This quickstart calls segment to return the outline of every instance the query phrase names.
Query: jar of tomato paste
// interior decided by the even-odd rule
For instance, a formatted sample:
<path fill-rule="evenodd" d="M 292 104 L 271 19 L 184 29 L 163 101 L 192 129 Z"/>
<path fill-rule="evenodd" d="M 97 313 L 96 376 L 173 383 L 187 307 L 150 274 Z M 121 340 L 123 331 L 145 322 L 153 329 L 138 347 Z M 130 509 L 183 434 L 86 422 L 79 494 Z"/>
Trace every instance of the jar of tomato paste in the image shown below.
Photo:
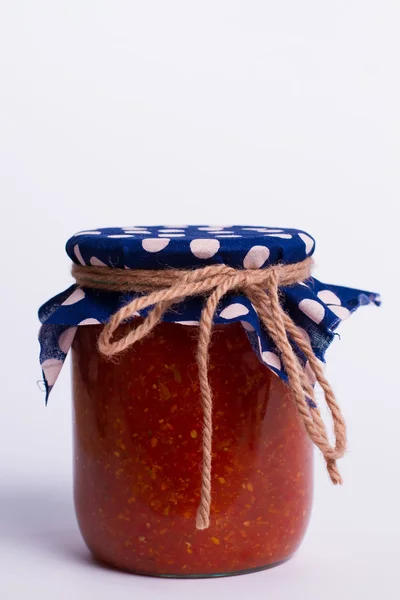
<path fill-rule="evenodd" d="M 41 364 L 48 396 L 70 348 L 72 352 L 75 504 L 79 526 L 87 546 L 97 559 L 123 570 L 141 574 L 171 577 L 223 576 L 260 570 L 283 562 L 293 555 L 305 534 L 311 510 L 313 481 L 313 444 L 322 451 L 332 482 L 341 483 L 337 462 L 345 448 L 345 426 L 338 404 L 320 366 L 337 325 L 361 304 L 380 303 L 377 294 L 320 283 L 311 275 L 314 240 L 306 233 L 292 229 L 260 227 L 132 227 L 80 231 L 66 243 L 77 283 L 45 304 L 40 311 Z M 314 382 L 320 382 L 332 415 L 336 443 L 330 443 L 314 397 Z"/>

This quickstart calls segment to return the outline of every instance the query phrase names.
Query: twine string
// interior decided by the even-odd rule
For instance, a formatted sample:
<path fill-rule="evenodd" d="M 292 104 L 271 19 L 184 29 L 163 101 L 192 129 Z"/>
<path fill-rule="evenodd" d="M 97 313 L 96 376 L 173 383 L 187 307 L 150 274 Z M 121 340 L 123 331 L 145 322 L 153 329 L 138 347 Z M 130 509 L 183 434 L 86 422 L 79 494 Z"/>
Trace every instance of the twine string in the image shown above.
<path fill-rule="evenodd" d="M 99 351 L 106 357 L 115 356 L 147 336 L 157 325 L 172 305 L 190 296 L 201 295 L 206 297 L 200 318 L 197 351 L 197 360 L 201 402 L 203 414 L 202 458 L 202 470 L 200 500 L 196 516 L 196 528 L 200 530 L 208 528 L 210 523 L 211 493 L 213 414 L 212 392 L 208 378 L 209 350 L 215 313 L 222 297 L 234 290 L 244 294 L 252 304 L 262 324 L 275 344 L 286 372 L 299 415 L 311 440 L 320 450 L 324 457 L 329 475 L 334 484 L 343 483 L 336 462 L 344 453 L 346 448 L 346 426 L 332 389 L 310 345 L 291 318 L 284 310 L 279 299 L 279 286 L 290 285 L 303 281 L 310 276 L 312 262 L 310 258 L 302 262 L 290 265 L 279 264 L 263 269 L 236 269 L 223 265 L 213 265 L 193 270 L 172 269 L 156 270 L 127 270 L 73 265 L 72 272 L 79 286 L 112 291 L 133 291 L 143 293 L 117 311 L 103 328 L 98 340 Z M 321 387 L 333 421 L 334 445 L 330 443 L 328 433 L 315 400 L 314 387 L 295 353 L 294 344 L 299 348 L 307 360 L 310 372 Z M 120 325 L 146 308 L 150 308 L 144 320 L 121 338 L 115 340 L 114 335 Z"/>

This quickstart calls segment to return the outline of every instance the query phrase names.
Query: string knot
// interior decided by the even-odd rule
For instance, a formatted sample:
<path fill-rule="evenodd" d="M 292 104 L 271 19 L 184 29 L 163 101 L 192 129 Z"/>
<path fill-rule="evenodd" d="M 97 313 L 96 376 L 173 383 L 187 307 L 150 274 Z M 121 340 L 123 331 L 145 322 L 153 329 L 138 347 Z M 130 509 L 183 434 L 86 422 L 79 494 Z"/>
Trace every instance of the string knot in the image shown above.
<path fill-rule="evenodd" d="M 346 447 L 346 430 L 345 423 L 331 387 L 310 345 L 291 318 L 284 310 L 279 299 L 279 287 L 292 285 L 303 281 L 310 277 L 312 260 L 309 258 L 299 263 L 274 265 L 263 269 L 237 269 L 224 265 L 213 265 L 193 270 L 174 269 L 152 270 L 129 270 L 73 265 L 72 272 L 79 286 L 110 291 L 131 291 L 142 293 L 117 311 L 103 328 L 98 340 L 99 351 L 108 358 L 120 353 L 148 335 L 162 319 L 171 306 L 191 296 L 200 295 L 206 297 L 200 318 L 197 351 L 197 361 L 203 414 L 202 465 L 201 493 L 196 519 L 196 529 L 207 529 L 210 524 L 213 415 L 212 393 L 208 378 L 209 349 L 214 318 L 221 298 L 233 290 L 240 292 L 251 302 L 262 324 L 273 341 L 280 355 L 298 411 L 310 438 L 323 454 L 329 475 L 334 484 L 343 483 L 335 461 L 344 454 Z M 314 388 L 294 350 L 294 346 L 298 347 L 306 357 L 312 377 L 322 388 L 325 400 L 332 417 L 335 443 L 330 443 L 327 431 L 316 403 Z M 138 326 L 134 327 L 122 338 L 114 340 L 114 335 L 120 324 L 150 307 L 148 314 Z"/>

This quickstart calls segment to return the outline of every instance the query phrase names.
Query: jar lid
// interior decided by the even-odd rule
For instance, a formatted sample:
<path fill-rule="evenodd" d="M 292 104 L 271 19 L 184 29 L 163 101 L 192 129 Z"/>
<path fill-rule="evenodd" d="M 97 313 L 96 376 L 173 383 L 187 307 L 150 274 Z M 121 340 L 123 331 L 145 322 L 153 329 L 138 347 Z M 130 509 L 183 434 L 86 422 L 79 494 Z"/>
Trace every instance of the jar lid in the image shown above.
<path fill-rule="evenodd" d="M 67 253 L 75 264 L 90 267 L 108 267 L 113 269 L 154 270 L 173 268 L 191 269 L 220 264 L 239 269 L 260 269 L 279 264 L 289 265 L 303 262 L 314 253 L 315 241 L 308 233 L 299 230 L 276 227 L 224 226 L 170 226 L 137 226 L 89 230 L 76 233 L 67 243 Z M 40 360 L 44 377 L 47 398 L 59 374 L 78 327 L 107 323 L 118 310 L 140 294 L 132 292 L 106 291 L 74 285 L 45 303 L 38 312 L 42 325 L 39 336 L 41 347 Z M 307 280 L 280 287 L 280 301 L 284 310 L 309 340 L 315 356 L 322 361 L 339 323 L 360 306 L 372 303 L 380 305 L 379 295 L 361 290 L 323 283 L 311 276 Z M 287 376 L 276 347 L 262 324 L 255 308 L 246 295 L 235 290 L 228 293 L 221 298 L 214 316 L 214 324 L 241 322 L 251 344 L 260 361 L 286 382 Z M 203 296 L 191 296 L 182 300 L 163 315 L 162 320 L 186 326 L 198 325 L 204 302 Z M 137 314 L 145 318 L 151 307 L 140 310 Z M 294 347 L 300 362 L 305 363 L 304 355 Z"/>
<path fill-rule="evenodd" d="M 143 269 L 184 268 L 194 268 L 212 264 L 223 264 L 236 268 L 259 268 L 282 262 L 289 264 L 300 262 L 313 253 L 315 245 L 314 239 L 308 234 L 300 230 L 275 227 L 225 226 L 160 226 L 136 227 L 125 227 L 97 229 L 79 232 L 69 239 L 65 248 L 71 260 L 77 264 L 118 268 Z"/>

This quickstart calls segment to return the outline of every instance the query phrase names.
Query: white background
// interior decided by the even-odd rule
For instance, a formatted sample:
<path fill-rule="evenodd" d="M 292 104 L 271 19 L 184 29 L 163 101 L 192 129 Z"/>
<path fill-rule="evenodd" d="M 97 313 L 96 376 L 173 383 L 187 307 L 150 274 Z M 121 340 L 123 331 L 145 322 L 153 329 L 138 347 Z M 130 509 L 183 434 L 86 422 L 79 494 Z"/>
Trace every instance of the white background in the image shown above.
<path fill-rule="evenodd" d="M 48 599 L 127 598 L 237 598 L 310 599 L 398 598 L 399 535 L 399 424 L 400 420 L 398 327 L 398 227 L 395 206 L 399 197 L 399 107 L 400 5 L 397 0 L 209 1 L 2 0 L 0 7 L 0 128 L 1 268 L 0 541 L 0 597 L 4 600 L 35 598 Z M 40 303 L 70 285 L 69 264 L 62 245 L 77 230 L 110 225 L 170 223 L 237 224 L 301 227 L 317 237 L 317 274 L 322 280 L 382 292 L 383 308 L 364 308 L 341 327 L 341 336 L 328 352 L 328 373 L 348 420 L 350 450 L 340 464 L 346 483 L 340 490 L 329 484 L 321 459 L 317 459 L 315 507 L 308 535 L 296 557 L 284 566 L 258 574 L 225 579 L 197 581 L 161 580 L 132 576 L 104 569 L 92 563 L 76 528 L 72 503 L 69 365 L 63 371 L 46 410 L 36 382 L 39 378 L 36 310 Z"/>

